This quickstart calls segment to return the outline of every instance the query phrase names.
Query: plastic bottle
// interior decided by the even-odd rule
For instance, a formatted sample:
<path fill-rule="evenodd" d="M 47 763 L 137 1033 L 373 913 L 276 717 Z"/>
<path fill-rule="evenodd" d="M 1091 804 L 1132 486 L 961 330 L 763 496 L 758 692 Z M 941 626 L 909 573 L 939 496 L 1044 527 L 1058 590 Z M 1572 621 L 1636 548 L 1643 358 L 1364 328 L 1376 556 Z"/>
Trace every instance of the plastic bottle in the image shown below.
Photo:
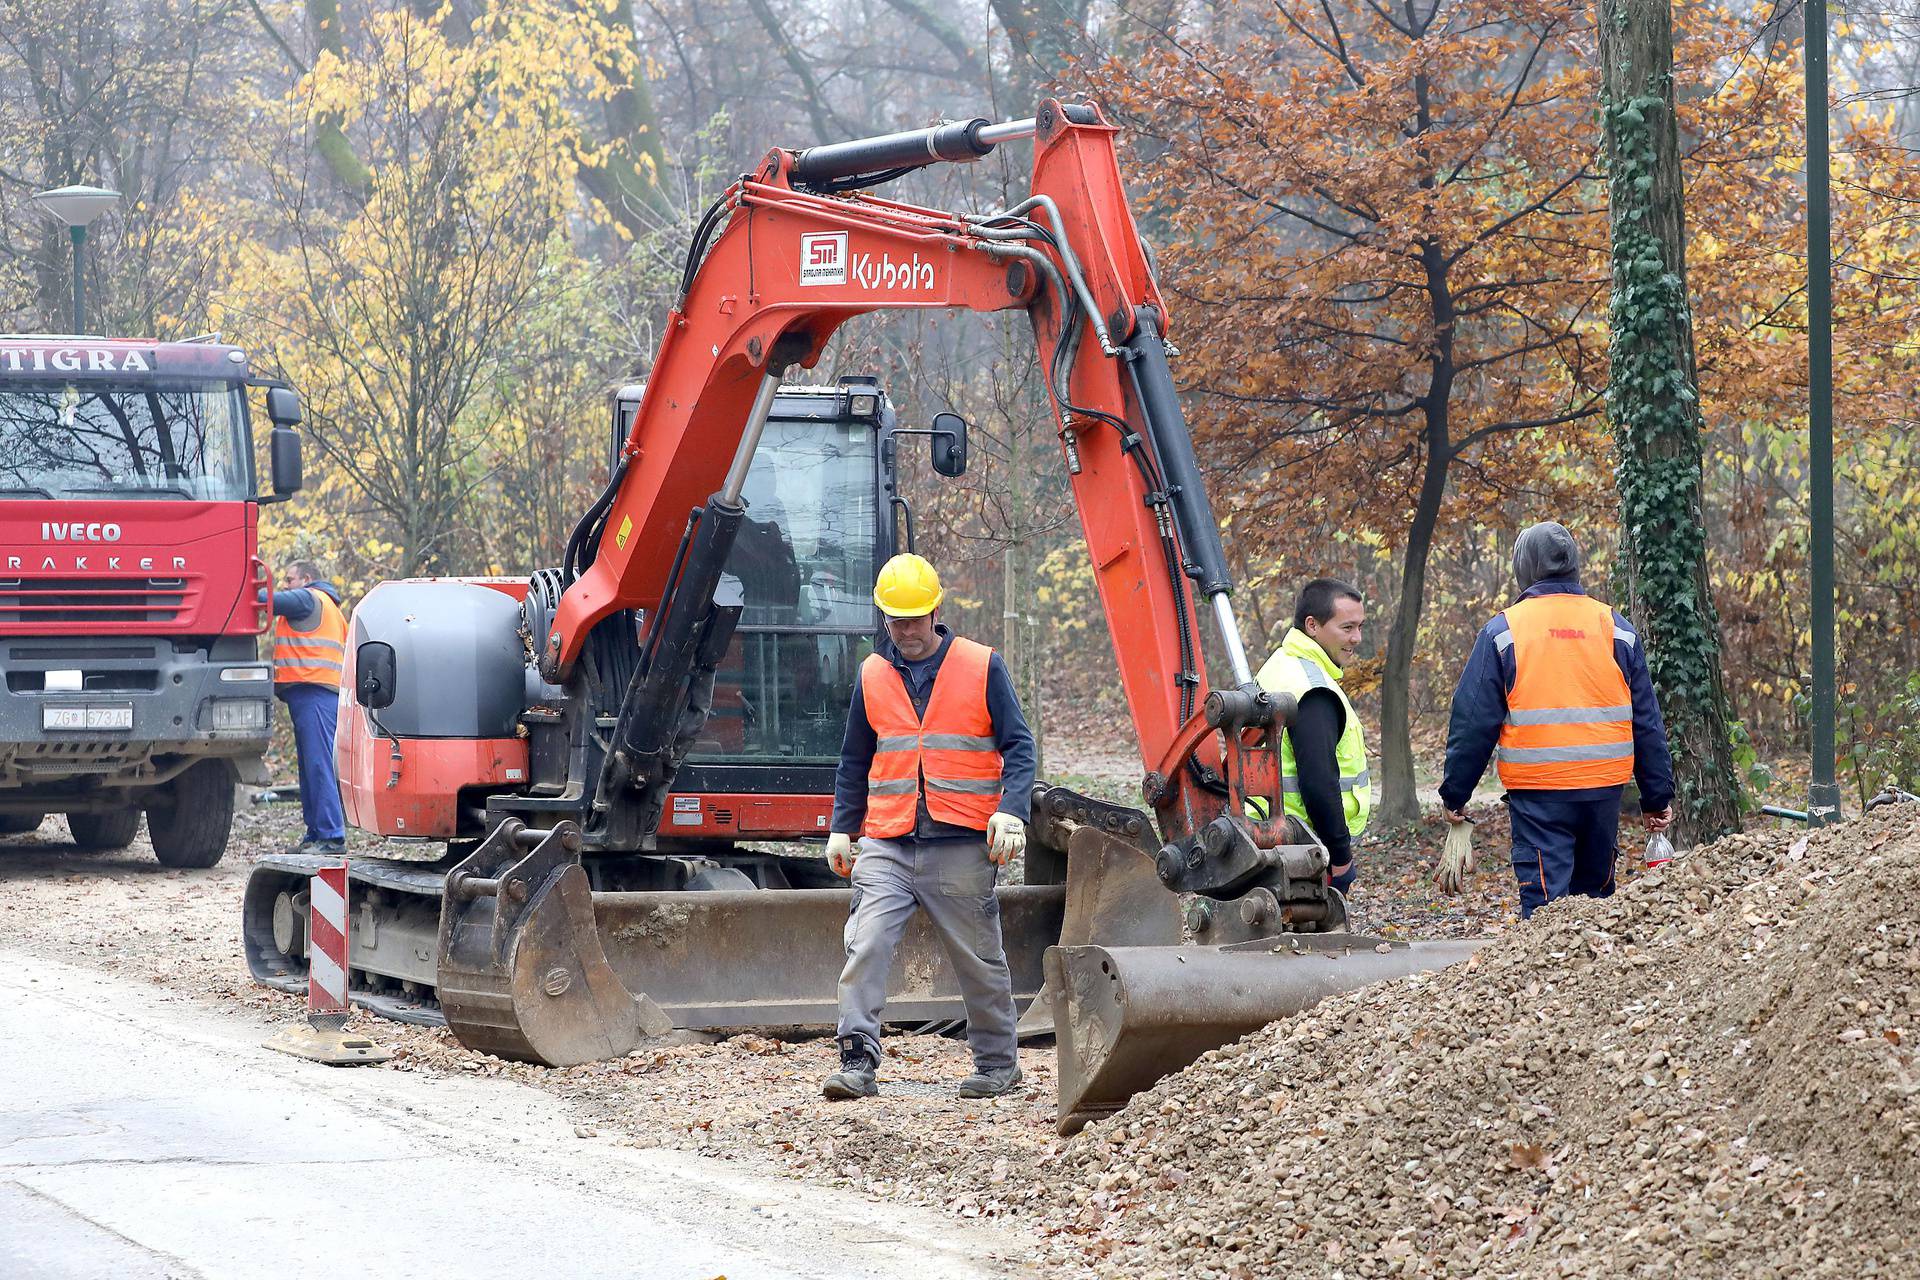
<path fill-rule="evenodd" d="M 1674 847 L 1664 832 L 1656 832 L 1650 836 L 1646 846 L 1644 858 L 1646 867 L 1649 871 L 1658 869 L 1671 862 L 1675 854 Z"/>

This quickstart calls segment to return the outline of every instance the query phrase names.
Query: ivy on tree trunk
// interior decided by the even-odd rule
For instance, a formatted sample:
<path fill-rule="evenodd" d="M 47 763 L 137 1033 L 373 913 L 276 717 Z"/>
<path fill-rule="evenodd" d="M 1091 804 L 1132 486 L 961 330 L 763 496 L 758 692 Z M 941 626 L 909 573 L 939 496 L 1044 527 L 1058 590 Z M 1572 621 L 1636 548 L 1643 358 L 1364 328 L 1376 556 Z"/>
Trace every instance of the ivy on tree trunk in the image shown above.
<path fill-rule="evenodd" d="M 1623 607 L 1640 624 L 1673 751 L 1677 788 L 1675 822 L 1683 844 L 1737 830 L 1742 796 L 1732 756 L 1732 713 L 1722 673 L 1718 623 L 1709 583 L 1702 504 L 1702 448 L 1693 335 L 1685 272 L 1683 200 L 1672 78 L 1672 24 L 1669 0 L 1600 0 L 1599 19 L 1612 249 L 1608 409 L 1615 436 L 1621 508 Z"/>

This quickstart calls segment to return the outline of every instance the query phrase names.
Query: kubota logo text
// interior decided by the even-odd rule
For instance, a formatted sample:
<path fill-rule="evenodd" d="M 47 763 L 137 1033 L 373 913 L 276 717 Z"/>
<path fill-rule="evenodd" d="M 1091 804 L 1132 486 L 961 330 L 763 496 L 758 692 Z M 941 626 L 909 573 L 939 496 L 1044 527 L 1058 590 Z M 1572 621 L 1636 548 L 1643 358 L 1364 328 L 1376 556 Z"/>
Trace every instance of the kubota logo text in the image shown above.
<path fill-rule="evenodd" d="M 113 542 L 121 540 L 121 527 L 116 523 L 42 522 L 42 540 L 49 541 Z"/>
<path fill-rule="evenodd" d="M 897 262 L 884 252 L 877 259 L 872 255 L 863 253 L 855 256 L 853 266 L 854 282 L 862 287 L 872 289 L 930 291 L 934 288 L 935 274 L 932 262 L 922 261 L 916 252 L 907 260 Z"/>

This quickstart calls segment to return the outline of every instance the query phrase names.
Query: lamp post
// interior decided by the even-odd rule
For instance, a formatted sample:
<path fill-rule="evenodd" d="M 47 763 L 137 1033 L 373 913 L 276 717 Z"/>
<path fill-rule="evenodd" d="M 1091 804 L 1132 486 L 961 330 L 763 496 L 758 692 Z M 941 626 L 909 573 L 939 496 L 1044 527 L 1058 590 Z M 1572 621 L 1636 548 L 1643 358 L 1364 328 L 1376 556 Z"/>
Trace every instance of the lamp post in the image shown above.
<path fill-rule="evenodd" d="M 68 227 L 73 247 L 73 331 L 76 335 L 84 332 L 84 267 L 83 256 L 87 227 L 114 206 L 121 198 L 118 192 L 85 185 L 73 185 L 37 193 L 30 198 L 52 219 Z"/>
<path fill-rule="evenodd" d="M 1835 603 L 1833 552 L 1831 248 L 1830 206 L 1827 0 L 1809 0 L 1805 7 L 1805 86 L 1807 129 L 1807 242 L 1809 409 L 1810 562 L 1812 687 L 1811 692 L 1811 778 L 1808 808 L 1813 826 L 1840 820 L 1840 795 L 1836 780 Z"/>

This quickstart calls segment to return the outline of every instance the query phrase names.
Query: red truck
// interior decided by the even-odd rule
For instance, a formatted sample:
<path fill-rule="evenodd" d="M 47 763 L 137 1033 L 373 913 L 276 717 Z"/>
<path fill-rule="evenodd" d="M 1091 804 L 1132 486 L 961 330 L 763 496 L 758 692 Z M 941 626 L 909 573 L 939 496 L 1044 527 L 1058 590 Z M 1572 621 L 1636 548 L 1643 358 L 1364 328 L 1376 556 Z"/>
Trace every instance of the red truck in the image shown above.
<path fill-rule="evenodd" d="M 143 811 L 157 859 L 172 867 L 212 867 L 228 845 L 237 781 L 265 781 L 263 756 L 271 723 L 273 671 L 259 644 L 270 625 L 268 568 L 257 554 L 258 506 L 288 498 L 301 484 L 298 398 L 289 386 L 251 375 L 243 350 L 211 341 L 167 342 L 57 336 L 0 336 L 0 673 L 0 835 L 32 831 L 48 813 L 64 813 L 78 846 L 120 848 L 135 838 Z M 258 493 L 247 390 L 265 388 L 273 493 Z"/>

